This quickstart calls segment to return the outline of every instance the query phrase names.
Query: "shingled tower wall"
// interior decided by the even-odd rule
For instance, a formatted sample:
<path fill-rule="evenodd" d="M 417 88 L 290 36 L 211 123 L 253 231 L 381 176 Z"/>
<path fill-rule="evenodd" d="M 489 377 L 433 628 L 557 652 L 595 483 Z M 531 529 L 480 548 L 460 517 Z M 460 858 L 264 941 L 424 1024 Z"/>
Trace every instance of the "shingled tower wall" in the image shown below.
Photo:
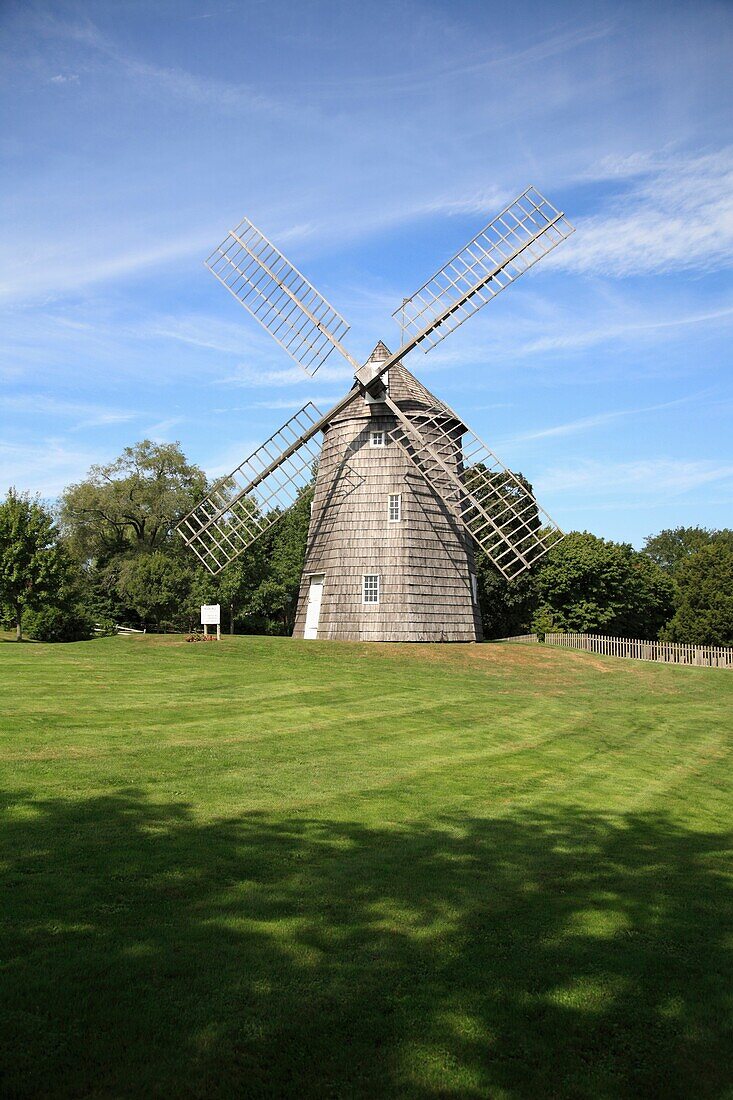
<path fill-rule="evenodd" d="M 317 638 L 380 641 L 478 641 L 482 636 L 472 577 L 475 572 L 472 545 L 455 515 L 431 489 L 398 445 L 388 439 L 396 418 L 383 403 L 370 403 L 360 396 L 335 418 L 326 429 L 317 478 L 294 635 L 303 638 L 312 576 L 324 575 Z M 390 369 L 387 385 L 390 398 L 405 412 L 415 412 L 441 404 L 400 364 Z M 363 576 L 379 576 L 379 603 L 363 602 Z M 401 519 L 389 521 L 389 494 L 401 494 Z M 383 361 L 390 354 L 380 342 L 369 361 Z M 372 432 L 383 432 L 386 446 L 372 446 Z M 455 423 L 454 415 L 446 408 L 446 415 Z"/>

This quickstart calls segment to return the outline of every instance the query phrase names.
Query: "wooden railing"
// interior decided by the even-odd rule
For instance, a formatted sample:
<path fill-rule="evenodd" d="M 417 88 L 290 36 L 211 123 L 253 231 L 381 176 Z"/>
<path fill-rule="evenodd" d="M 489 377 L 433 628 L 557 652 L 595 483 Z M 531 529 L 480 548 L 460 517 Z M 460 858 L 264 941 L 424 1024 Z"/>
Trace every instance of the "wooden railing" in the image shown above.
<path fill-rule="evenodd" d="M 701 667 L 733 668 L 733 647 L 707 646 L 602 636 L 579 633 L 567 633 L 553 632 L 544 634 L 544 644 L 583 650 L 594 653 L 622 658 L 652 661 L 662 663 Z M 508 642 L 530 643 L 541 641 L 536 634 L 527 634 L 498 640 Z"/>

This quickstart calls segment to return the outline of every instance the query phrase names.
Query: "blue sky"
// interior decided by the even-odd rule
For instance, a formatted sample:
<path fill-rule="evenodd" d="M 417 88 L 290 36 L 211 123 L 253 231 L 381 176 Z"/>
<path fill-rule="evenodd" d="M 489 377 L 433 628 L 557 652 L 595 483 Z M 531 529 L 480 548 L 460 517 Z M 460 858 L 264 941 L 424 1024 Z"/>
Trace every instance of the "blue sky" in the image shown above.
<path fill-rule="evenodd" d="M 310 382 L 205 269 L 201 260 L 245 214 L 277 243 L 351 323 L 348 347 L 364 359 L 377 339 L 398 345 L 392 311 L 509 199 L 532 182 L 566 212 L 578 229 L 574 237 L 427 356 L 415 351 L 406 364 L 512 466 L 531 478 L 541 502 L 561 526 L 639 543 L 651 532 L 677 524 L 731 525 L 733 518 L 733 339 L 733 7 L 730 3 L 346 2 L 17 3 L 0 5 L 0 197 L 4 224 L 0 249 L 0 490 L 10 484 L 50 497 L 137 439 L 180 440 L 187 455 L 213 474 L 224 474 L 310 398 L 324 410 L 350 386 L 350 371 L 333 357 Z"/>

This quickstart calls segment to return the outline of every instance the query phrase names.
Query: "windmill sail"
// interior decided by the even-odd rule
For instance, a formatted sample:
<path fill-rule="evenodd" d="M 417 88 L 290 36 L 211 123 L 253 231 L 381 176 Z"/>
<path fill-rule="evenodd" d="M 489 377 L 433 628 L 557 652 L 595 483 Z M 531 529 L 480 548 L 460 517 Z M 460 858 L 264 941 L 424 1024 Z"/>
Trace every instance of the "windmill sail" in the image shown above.
<path fill-rule="evenodd" d="M 392 437 L 493 563 L 507 579 L 512 579 L 533 565 L 552 546 L 563 538 L 563 533 L 537 502 L 529 487 L 504 466 L 492 451 L 443 404 L 415 413 L 406 413 L 389 401 L 398 422 Z"/>
<path fill-rule="evenodd" d="M 322 418 L 315 405 L 309 402 L 267 441 L 226 477 L 217 482 L 211 491 L 177 526 L 177 531 L 207 569 L 215 575 L 245 551 L 289 509 L 297 502 L 300 494 L 310 483 L 320 450 L 315 441 Z"/>
<path fill-rule="evenodd" d="M 393 316 L 401 326 L 404 346 L 409 350 L 421 344 L 427 352 L 574 232 L 574 228 L 559 210 L 531 186 L 498 215 L 394 312 Z"/>
<path fill-rule="evenodd" d="M 261 232 L 248 219 L 244 219 L 206 260 L 206 265 L 216 277 L 307 373 L 312 377 L 336 347 L 350 363 L 352 359 L 340 343 L 350 327 L 336 310 Z"/>

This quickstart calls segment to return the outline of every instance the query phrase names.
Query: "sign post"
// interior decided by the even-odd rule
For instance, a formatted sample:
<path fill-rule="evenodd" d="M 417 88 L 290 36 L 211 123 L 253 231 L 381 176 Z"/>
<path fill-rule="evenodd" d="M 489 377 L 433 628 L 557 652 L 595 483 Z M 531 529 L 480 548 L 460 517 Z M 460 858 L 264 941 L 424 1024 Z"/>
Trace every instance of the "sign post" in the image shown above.
<path fill-rule="evenodd" d="M 221 632 L 220 623 L 221 619 L 220 605 L 201 605 L 201 622 L 204 629 L 204 635 L 208 633 L 206 626 L 216 626 L 216 633 L 217 641 L 221 641 Z"/>

